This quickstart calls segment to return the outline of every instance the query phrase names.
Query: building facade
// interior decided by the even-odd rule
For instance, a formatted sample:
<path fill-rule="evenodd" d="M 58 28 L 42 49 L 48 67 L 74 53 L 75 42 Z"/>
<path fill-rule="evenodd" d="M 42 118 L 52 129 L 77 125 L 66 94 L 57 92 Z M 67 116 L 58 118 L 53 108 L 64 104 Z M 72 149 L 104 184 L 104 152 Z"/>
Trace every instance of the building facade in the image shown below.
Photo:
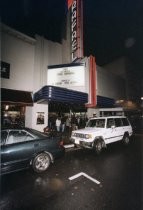
<path fill-rule="evenodd" d="M 91 67 L 89 62 L 90 58 L 85 57 L 73 62 L 71 61 L 70 46 L 69 39 L 63 40 L 62 44 L 57 43 L 47 40 L 43 37 L 36 35 L 32 38 L 13 29 L 3 24 L 2 23 L 1 32 L 1 67 L 2 75 L 1 73 L 2 109 L 2 119 L 5 123 L 9 117 L 13 124 L 15 124 L 18 117 L 22 118 L 24 125 L 41 131 L 48 125 L 48 117 L 49 103 L 47 99 L 46 103 L 38 100 L 34 103 L 34 94 L 43 87 L 49 85 L 50 78 L 47 78 L 48 70 L 54 66 L 74 65 L 83 65 L 85 73 L 83 87 L 83 89 L 79 89 L 76 86 L 72 88 L 67 85 L 62 88 L 71 89 L 75 91 L 79 91 L 88 95 L 88 99 L 86 104 L 84 104 L 88 117 L 90 117 L 96 112 L 98 108 L 105 107 L 105 108 L 109 107 L 113 108 L 114 102 L 120 99 L 126 98 L 125 73 L 124 68 L 125 70 L 124 62 L 119 60 L 103 67 L 97 66 L 94 60 L 94 77 L 91 84 L 90 76 L 90 71 Z M 123 73 L 120 75 L 114 73 L 115 69 L 122 69 Z M 94 94 L 95 102 L 93 106 L 87 106 L 91 104 L 91 98 Z M 8 76 L 3 75 L 4 71 L 8 71 Z M 91 91 L 93 84 L 95 90 L 91 94 Z M 80 75 L 76 81 L 80 80 Z M 55 102 L 51 105 L 55 106 Z"/>

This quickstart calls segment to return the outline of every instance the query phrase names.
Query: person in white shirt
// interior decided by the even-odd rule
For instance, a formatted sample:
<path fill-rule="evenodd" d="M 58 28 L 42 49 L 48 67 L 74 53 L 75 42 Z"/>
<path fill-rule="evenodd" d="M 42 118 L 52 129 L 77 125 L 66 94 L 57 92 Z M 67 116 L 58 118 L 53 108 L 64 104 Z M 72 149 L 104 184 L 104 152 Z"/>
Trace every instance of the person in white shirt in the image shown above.
<path fill-rule="evenodd" d="M 56 120 L 56 124 L 57 132 L 60 132 L 61 124 L 61 119 L 58 117 Z"/>

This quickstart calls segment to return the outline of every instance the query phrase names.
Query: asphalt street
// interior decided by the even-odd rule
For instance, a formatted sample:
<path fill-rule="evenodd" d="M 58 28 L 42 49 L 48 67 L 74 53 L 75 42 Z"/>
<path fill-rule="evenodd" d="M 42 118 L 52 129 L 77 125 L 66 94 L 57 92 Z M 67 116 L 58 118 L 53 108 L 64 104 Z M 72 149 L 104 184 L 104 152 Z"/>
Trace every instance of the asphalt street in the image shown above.
<path fill-rule="evenodd" d="M 143 135 L 139 134 L 140 135 L 134 135 L 130 144 L 126 147 L 120 142 L 108 146 L 106 150 L 99 155 L 96 155 L 94 151 L 82 149 L 67 149 L 65 156 L 55 161 L 46 173 L 42 174 L 36 174 L 31 170 L 27 170 L 6 175 L 1 176 L 1 190 L 0 209 L 3 210 L 139 210 L 143 209 L 143 158 L 142 154 L 143 148 Z"/>

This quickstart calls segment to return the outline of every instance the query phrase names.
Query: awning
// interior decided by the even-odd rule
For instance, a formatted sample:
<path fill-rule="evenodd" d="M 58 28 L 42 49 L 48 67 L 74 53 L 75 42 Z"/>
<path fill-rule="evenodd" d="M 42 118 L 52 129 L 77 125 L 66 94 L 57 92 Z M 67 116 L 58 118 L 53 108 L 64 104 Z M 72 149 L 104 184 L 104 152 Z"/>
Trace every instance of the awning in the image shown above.
<path fill-rule="evenodd" d="M 113 107 L 115 104 L 115 100 L 112 98 L 101 96 L 97 95 L 97 106 L 100 107 L 108 107 L 106 108 Z"/>
<path fill-rule="evenodd" d="M 17 104 L 21 105 L 32 106 L 33 104 L 32 93 L 30 92 L 17 90 L 9 89 L 1 88 L 1 101 L 2 103 L 13 104 Z"/>
<path fill-rule="evenodd" d="M 49 112 L 69 113 L 70 111 L 75 112 L 87 112 L 87 109 L 84 104 L 72 104 L 53 102 L 52 101 L 48 103 L 48 108 Z"/>
<path fill-rule="evenodd" d="M 34 94 L 34 102 L 41 103 L 47 103 L 51 102 L 64 103 L 69 105 L 76 104 L 84 104 L 88 102 L 88 94 L 83 92 L 72 90 L 65 88 L 58 87 L 54 86 L 45 86 L 42 88 Z"/>

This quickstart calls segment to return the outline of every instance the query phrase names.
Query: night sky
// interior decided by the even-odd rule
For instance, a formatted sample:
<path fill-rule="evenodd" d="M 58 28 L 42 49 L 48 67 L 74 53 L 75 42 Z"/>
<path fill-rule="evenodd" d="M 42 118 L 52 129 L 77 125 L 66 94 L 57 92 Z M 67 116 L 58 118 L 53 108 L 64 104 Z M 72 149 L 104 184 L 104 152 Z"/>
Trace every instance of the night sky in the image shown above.
<path fill-rule="evenodd" d="M 90 32 L 85 33 L 85 39 L 89 41 L 86 42 L 87 55 L 92 52 L 95 54 L 99 55 L 99 61 L 101 59 L 106 63 L 106 59 L 109 60 L 117 57 L 126 53 L 134 48 L 133 51 L 135 51 L 137 46 L 141 51 L 143 44 L 143 1 L 139 0 L 112 0 L 108 1 L 104 0 L 84 0 L 84 12 L 85 18 L 84 22 L 86 31 L 88 31 L 88 27 Z M 129 38 L 133 38 L 135 43 L 132 47 L 126 47 L 127 43 L 126 43 Z"/>
<path fill-rule="evenodd" d="M 134 100 L 140 103 L 140 98 L 143 94 L 143 0 L 112 0 L 108 1 L 104 0 L 84 0 L 84 28 L 85 50 L 86 55 L 94 54 L 98 65 L 103 65 L 108 63 L 122 56 L 128 57 L 128 63 L 126 64 L 127 70 L 127 74 L 126 74 L 129 79 L 128 83 L 130 91 L 129 95 L 129 99 Z"/>
<path fill-rule="evenodd" d="M 26 34 L 34 37 L 36 33 L 43 36 L 48 39 L 55 41 L 60 42 L 62 38 L 62 34 L 63 28 L 66 18 L 66 7 L 65 0 L 53 0 L 55 1 L 49 0 L 3 0 L 1 2 L 1 17 L 2 21 L 10 26 L 15 28 Z"/>
<path fill-rule="evenodd" d="M 141 83 L 141 79 L 143 78 L 143 0 L 109 0 L 111 1 L 103 0 L 83 0 L 84 10 L 84 48 L 85 56 L 91 55 L 95 55 L 96 59 L 98 65 L 102 65 L 108 63 L 117 58 L 124 55 L 128 57 L 132 63 L 133 74 L 135 74 L 136 78 L 134 83 Z M 26 34 L 34 37 L 36 33 L 43 36 L 48 39 L 54 41 L 60 42 L 65 35 L 65 26 L 67 13 L 66 0 L 2 0 L 0 4 L 1 14 L 1 18 L 2 22 Z"/>

